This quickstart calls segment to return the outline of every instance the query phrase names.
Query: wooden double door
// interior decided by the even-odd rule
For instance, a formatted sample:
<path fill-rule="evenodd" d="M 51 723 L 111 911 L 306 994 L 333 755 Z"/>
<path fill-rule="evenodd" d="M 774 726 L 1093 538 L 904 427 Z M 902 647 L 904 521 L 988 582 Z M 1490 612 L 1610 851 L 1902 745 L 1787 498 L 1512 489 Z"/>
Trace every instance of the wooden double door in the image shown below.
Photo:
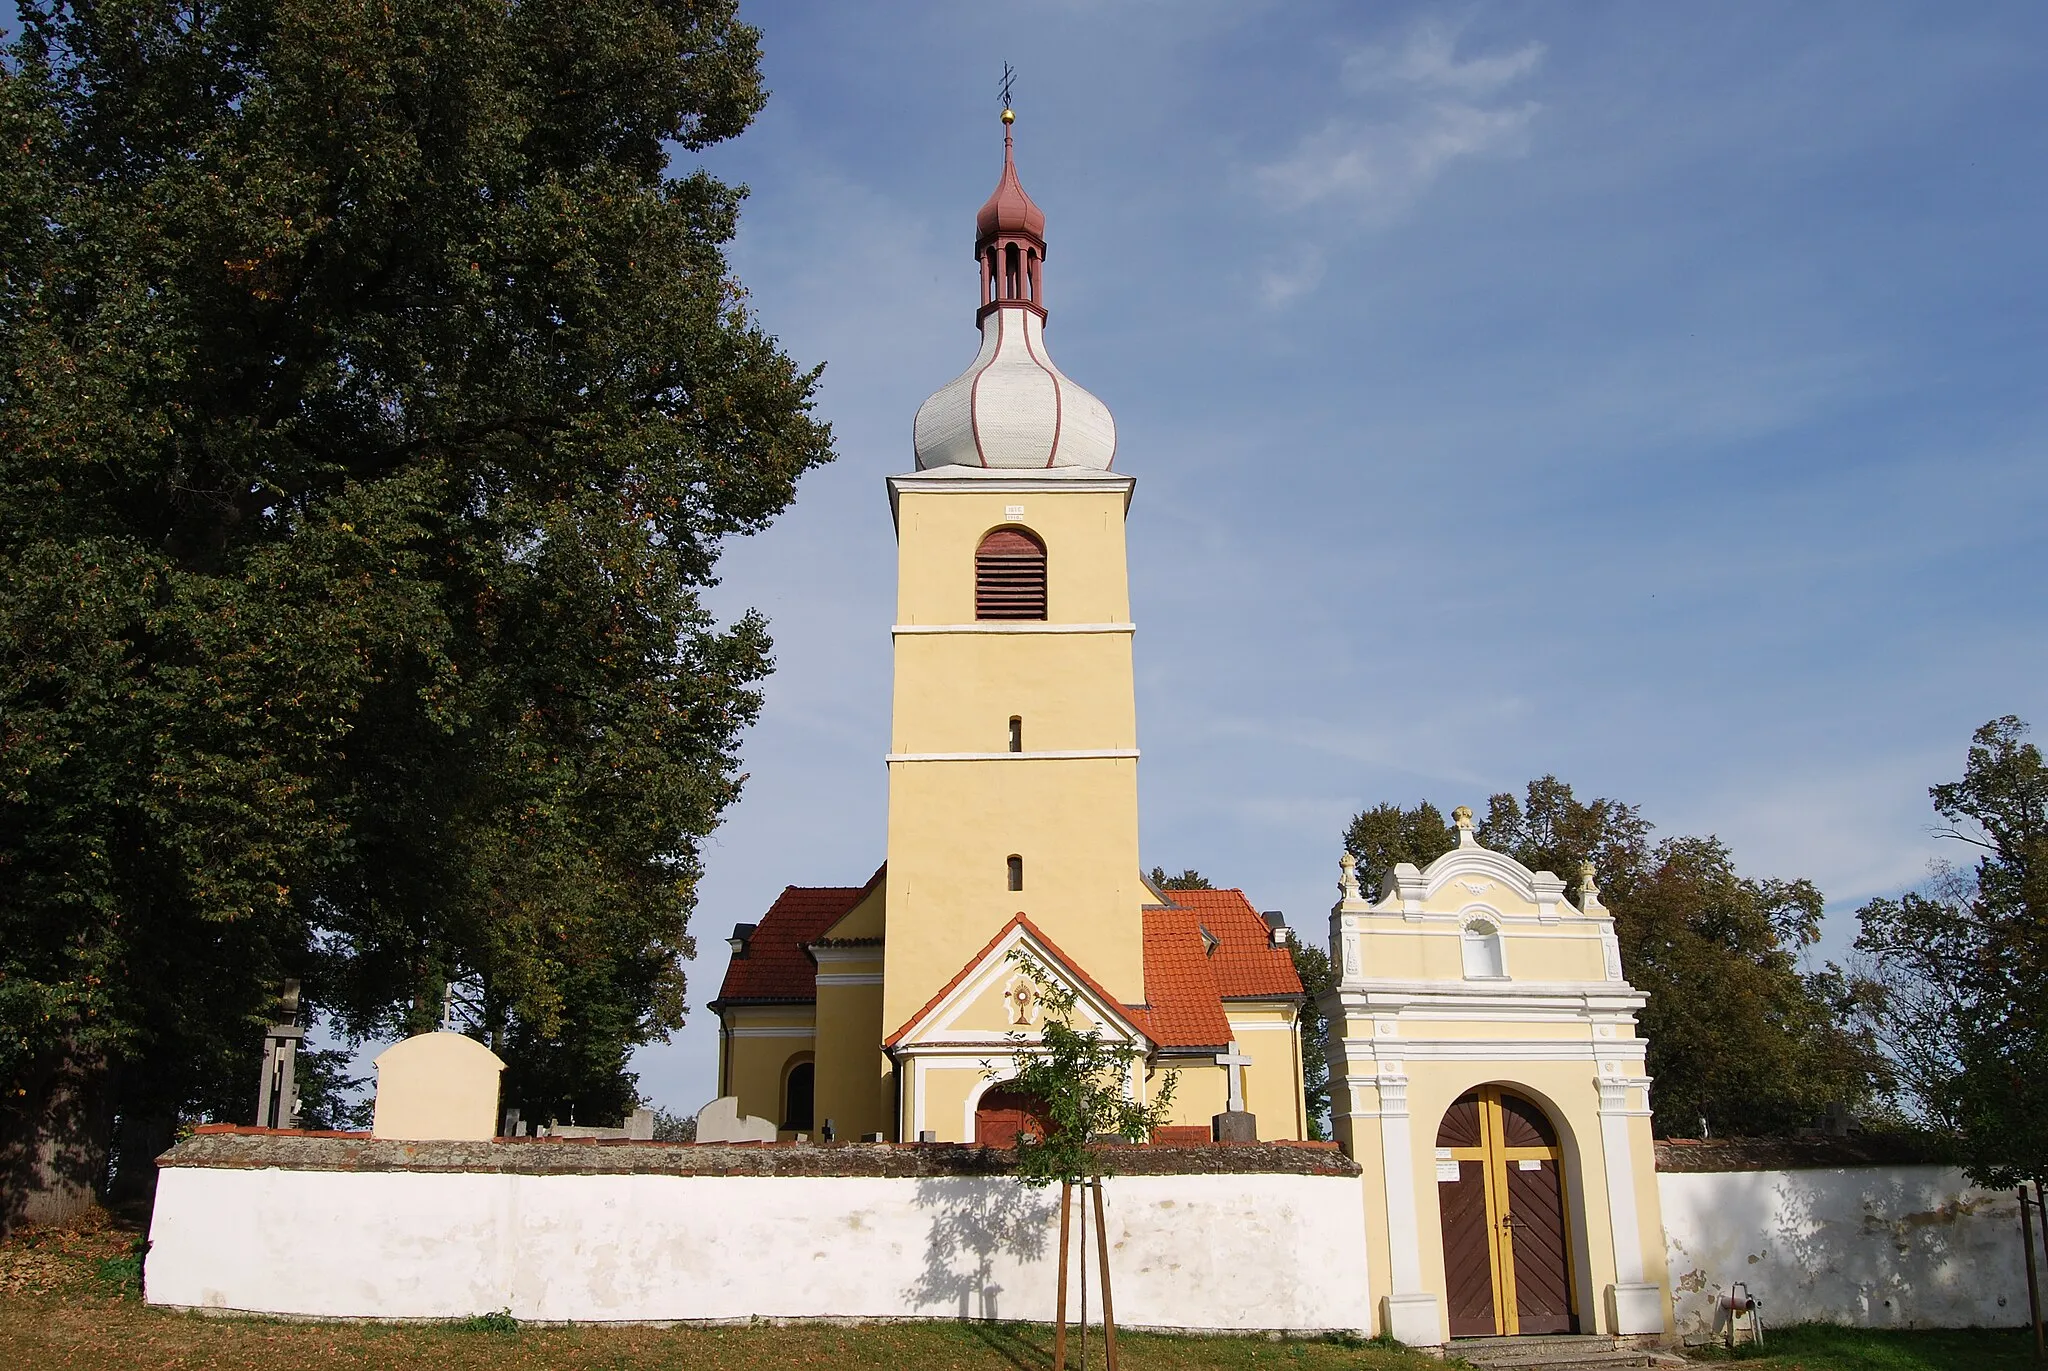
<path fill-rule="evenodd" d="M 1537 1105 L 1496 1086 L 1484 1086 L 1459 1098 L 1445 1115 L 1435 1143 L 1450 1332 L 1453 1337 L 1576 1332 L 1560 1148 L 1555 1128 Z"/>

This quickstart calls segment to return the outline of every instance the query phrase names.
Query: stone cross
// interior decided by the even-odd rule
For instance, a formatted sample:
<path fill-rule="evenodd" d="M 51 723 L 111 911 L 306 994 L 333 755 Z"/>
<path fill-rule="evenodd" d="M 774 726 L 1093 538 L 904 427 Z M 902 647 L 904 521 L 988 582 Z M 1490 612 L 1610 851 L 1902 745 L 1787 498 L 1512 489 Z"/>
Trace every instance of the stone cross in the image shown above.
<path fill-rule="evenodd" d="M 257 1126 L 291 1129 L 298 1127 L 299 1099 L 295 1076 L 295 1057 L 305 1030 L 297 1023 L 301 988 L 297 979 L 285 980 L 279 1000 L 279 1021 L 271 1025 L 266 1032 L 255 1121 Z"/>
<path fill-rule="evenodd" d="M 1229 1051 L 1215 1055 L 1215 1061 L 1226 1068 L 1228 1087 L 1228 1111 L 1234 1113 L 1244 1112 L 1245 1106 L 1243 1090 L 1242 1068 L 1251 1064 L 1252 1058 L 1241 1050 L 1234 1038 L 1229 1045 Z"/>

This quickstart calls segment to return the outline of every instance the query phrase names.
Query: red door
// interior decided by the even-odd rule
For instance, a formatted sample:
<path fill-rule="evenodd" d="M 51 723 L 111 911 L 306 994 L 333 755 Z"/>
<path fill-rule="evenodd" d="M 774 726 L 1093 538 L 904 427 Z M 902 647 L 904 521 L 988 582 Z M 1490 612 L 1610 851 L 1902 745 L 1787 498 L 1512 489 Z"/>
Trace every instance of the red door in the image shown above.
<path fill-rule="evenodd" d="M 1042 1137 L 1047 1129 L 1034 1097 L 999 1085 L 985 1093 L 976 1108 L 974 1142 L 985 1147 L 1012 1148 L 1020 1132 Z"/>

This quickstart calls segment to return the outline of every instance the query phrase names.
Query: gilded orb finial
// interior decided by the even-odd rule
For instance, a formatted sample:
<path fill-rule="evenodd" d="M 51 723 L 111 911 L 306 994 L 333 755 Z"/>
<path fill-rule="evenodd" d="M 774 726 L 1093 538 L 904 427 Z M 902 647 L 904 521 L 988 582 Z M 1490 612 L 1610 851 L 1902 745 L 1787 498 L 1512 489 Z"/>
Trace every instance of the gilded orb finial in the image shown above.
<path fill-rule="evenodd" d="M 1006 107 L 1001 112 L 1001 121 L 1006 125 L 1014 124 L 1015 114 L 1013 109 Z"/>

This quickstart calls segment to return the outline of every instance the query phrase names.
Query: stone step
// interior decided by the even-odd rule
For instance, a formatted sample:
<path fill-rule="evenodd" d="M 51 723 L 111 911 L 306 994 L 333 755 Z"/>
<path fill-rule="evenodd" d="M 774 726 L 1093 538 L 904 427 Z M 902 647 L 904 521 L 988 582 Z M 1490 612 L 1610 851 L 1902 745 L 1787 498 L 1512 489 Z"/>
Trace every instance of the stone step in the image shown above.
<path fill-rule="evenodd" d="M 1579 1367 L 1595 1371 L 1619 1371 L 1623 1368 L 1650 1367 L 1666 1363 L 1667 1359 L 1634 1344 L 1633 1340 L 1609 1335 L 1580 1335 L 1559 1334 L 1459 1339 L 1452 1342 L 1451 1353 L 1485 1371 L 1576 1371 Z"/>
<path fill-rule="evenodd" d="M 1637 1351 L 1584 1352 L 1557 1351 L 1532 1354 L 1524 1359 L 1491 1359 L 1473 1363 L 1487 1371 L 1628 1371 L 1632 1368 L 1648 1368 L 1656 1363 L 1649 1353 Z"/>
<path fill-rule="evenodd" d="M 1624 1340 L 1612 1335 L 1558 1333 L 1458 1338 L 1453 1340 L 1453 1345 L 1466 1356 L 1490 1354 L 1513 1355 L 1534 1351 L 1557 1349 L 1588 1351 L 1632 1350 Z"/>

